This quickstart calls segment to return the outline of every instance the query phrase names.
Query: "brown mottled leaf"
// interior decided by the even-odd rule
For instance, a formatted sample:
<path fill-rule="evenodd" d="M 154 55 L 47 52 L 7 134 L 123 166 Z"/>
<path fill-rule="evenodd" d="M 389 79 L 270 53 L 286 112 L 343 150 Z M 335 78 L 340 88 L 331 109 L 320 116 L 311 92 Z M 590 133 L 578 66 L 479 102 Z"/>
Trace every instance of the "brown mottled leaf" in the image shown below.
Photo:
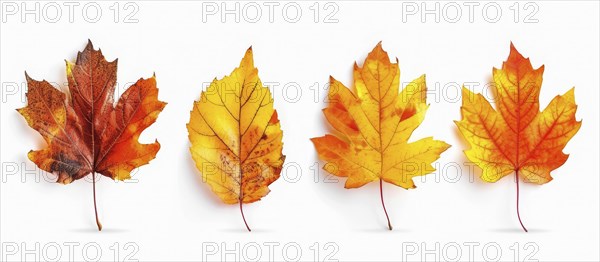
<path fill-rule="evenodd" d="M 156 141 L 150 144 L 140 144 L 138 139 L 143 130 L 153 124 L 166 104 L 158 100 L 158 91 L 155 77 L 140 79 L 123 93 L 115 105 L 114 101 L 117 67 L 117 61 L 107 62 L 100 50 L 95 50 L 90 41 L 84 50 L 79 52 L 75 64 L 67 62 L 67 76 L 69 87 L 69 96 L 52 86 L 46 81 L 35 81 L 26 74 L 28 88 L 27 97 L 28 105 L 18 110 L 30 126 L 41 134 L 48 146 L 42 149 L 29 151 L 28 157 L 40 168 L 57 175 L 60 183 L 67 184 L 91 174 L 94 182 L 94 207 L 95 205 L 95 174 L 98 173 L 112 179 L 121 180 L 129 179 L 133 169 L 146 164 L 153 159 L 160 148 L 160 144 Z M 101 225 L 96 212 L 96 220 L 100 231 Z"/>

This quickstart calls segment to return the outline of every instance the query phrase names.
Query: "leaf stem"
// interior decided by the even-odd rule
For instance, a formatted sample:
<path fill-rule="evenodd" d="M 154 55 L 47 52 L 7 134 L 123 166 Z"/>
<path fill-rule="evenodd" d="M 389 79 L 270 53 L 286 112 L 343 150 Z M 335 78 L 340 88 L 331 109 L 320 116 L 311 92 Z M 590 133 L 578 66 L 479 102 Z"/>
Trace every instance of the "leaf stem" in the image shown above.
<path fill-rule="evenodd" d="M 102 225 L 99 220 L 98 215 L 97 207 L 96 202 L 96 182 L 95 172 L 92 173 L 93 185 L 93 192 L 94 206 L 96 222 L 98 227 L 98 230 L 101 231 L 102 229 Z"/>
<path fill-rule="evenodd" d="M 383 181 L 380 177 L 380 186 L 379 184 L 380 190 L 380 194 L 382 206 L 385 213 L 387 219 L 388 225 L 389 230 L 392 230 L 392 226 L 386 209 L 384 201 L 382 188 L 383 186 Z"/>
<path fill-rule="evenodd" d="M 251 230 L 246 221 L 243 210 L 242 205 L 242 201 L 240 198 L 239 205 L 241 214 L 246 227 L 249 232 L 251 232 Z"/>
<path fill-rule="evenodd" d="M 525 232 L 529 232 L 528 231 L 523 224 L 520 216 L 519 209 L 519 177 L 518 170 L 515 170 L 516 180 L 516 204 L 517 214 L 520 224 Z"/>

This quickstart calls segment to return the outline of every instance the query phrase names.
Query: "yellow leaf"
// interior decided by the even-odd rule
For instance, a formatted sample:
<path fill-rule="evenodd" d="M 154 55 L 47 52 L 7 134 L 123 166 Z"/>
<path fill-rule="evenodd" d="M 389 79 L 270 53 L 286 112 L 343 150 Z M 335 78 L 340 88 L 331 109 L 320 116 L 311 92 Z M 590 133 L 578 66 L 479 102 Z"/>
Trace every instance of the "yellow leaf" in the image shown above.
<path fill-rule="evenodd" d="M 281 170 L 285 157 L 282 153 L 282 133 L 276 111 L 273 107 L 273 100 L 269 89 L 262 84 L 258 76 L 258 69 L 254 67 L 252 48 L 249 48 L 239 66 L 229 75 L 219 80 L 215 79 L 201 95 L 200 100 L 195 102 L 187 127 L 191 144 L 190 151 L 198 169 L 202 174 L 202 178 L 222 201 L 228 204 L 234 204 L 238 203 L 243 217 L 242 203 L 251 203 L 259 200 L 269 193 L 268 186 L 279 178 Z"/>
<path fill-rule="evenodd" d="M 399 93 L 400 71 L 397 62 L 391 64 L 388 56 L 379 43 L 367 57 L 362 67 L 354 65 L 354 83 L 356 94 L 335 79 L 331 78 L 329 94 L 330 104 L 323 111 L 329 123 L 338 131 L 340 135 L 326 135 L 322 137 L 311 138 L 320 158 L 328 163 L 327 171 L 337 176 L 347 177 L 345 188 L 357 188 L 374 181 L 379 181 L 381 191 L 383 181 L 408 189 L 415 188 L 412 178 L 428 174 L 435 170 L 431 164 L 450 146 L 442 141 L 434 140 L 430 137 L 409 143 L 408 141 L 412 133 L 423 121 L 428 107 L 426 103 L 426 84 L 424 75 L 414 80 Z M 382 204 L 387 218 L 387 214 L 381 193 Z M 388 228 L 392 228 L 388 217 Z"/>

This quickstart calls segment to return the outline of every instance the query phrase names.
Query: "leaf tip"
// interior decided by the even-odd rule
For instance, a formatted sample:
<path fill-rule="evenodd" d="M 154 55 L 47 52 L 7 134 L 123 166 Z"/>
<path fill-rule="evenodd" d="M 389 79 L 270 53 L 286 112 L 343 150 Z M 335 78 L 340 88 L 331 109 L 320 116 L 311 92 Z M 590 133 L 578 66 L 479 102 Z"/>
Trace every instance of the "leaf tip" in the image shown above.
<path fill-rule="evenodd" d="M 369 54 L 368 57 L 372 55 L 375 55 L 375 57 L 378 57 L 378 54 L 384 54 L 387 58 L 387 51 L 386 53 L 384 49 L 383 51 L 382 42 L 383 41 L 379 41 L 377 44 Z M 388 60 L 389 62 L 389 57 Z"/>
<path fill-rule="evenodd" d="M 33 80 L 29 75 L 26 70 L 24 72 L 27 83 L 28 82 L 32 80 Z"/>
<path fill-rule="evenodd" d="M 85 50 L 86 49 L 93 50 L 93 45 L 92 41 L 88 38 L 88 42 L 87 42 Z"/>
<path fill-rule="evenodd" d="M 441 141 L 441 142 L 445 148 L 444 151 L 452 147 L 452 145 L 444 141 Z"/>
<path fill-rule="evenodd" d="M 314 145 L 316 145 L 318 142 L 319 137 L 313 137 L 309 139 L 313 144 Z"/>
<path fill-rule="evenodd" d="M 526 60 L 527 63 L 528 61 L 528 59 L 526 58 L 519 52 L 511 41 L 510 48 L 510 50 L 508 58 L 506 62 L 519 64 L 520 63 L 524 61 L 522 60 Z"/>

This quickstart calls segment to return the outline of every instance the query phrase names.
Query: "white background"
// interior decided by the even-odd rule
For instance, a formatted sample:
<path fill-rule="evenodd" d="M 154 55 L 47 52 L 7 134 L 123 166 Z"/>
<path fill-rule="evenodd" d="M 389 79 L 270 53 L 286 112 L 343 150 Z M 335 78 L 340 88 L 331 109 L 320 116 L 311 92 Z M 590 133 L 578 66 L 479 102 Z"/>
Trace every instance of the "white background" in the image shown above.
<path fill-rule="evenodd" d="M 76 261 L 95 257 L 94 247 L 101 247 L 101 260 L 113 261 L 116 252 L 121 260 L 136 249 L 133 258 L 141 260 L 217 260 L 252 259 L 258 249 L 261 260 L 295 258 L 295 247 L 300 247 L 302 261 L 314 261 L 317 252 L 321 261 L 329 254 L 340 260 L 451 260 L 460 250 L 460 260 L 495 258 L 495 247 L 500 247 L 502 261 L 522 260 L 531 253 L 536 260 L 598 261 L 599 231 L 599 101 L 599 3 L 594 1 L 565 2 L 535 2 L 537 23 L 522 22 L 534 8 L 524 10 L 524 2 L 516 22 L 512 2 L 497 2 L 503 12 L 496 23 L 485 21 L 496 16 L 491 8 L 488 17 L 482 14 L 483 3 L 476 7 L 470 23 L 467 6 L 458 1 L 463 16 L 452 24 L 454 7 L 440 1 L 440 22 L 431 14 L 422 21 L 419 13 L 407 16 L 401 2 L 333 2 L 340 9 L 333 17 L 338 23 L 322 23 L 329 11 L 321 10 L 318 23 L 314 23 L 313 2 L 298 2 L 303 14 L 297 23 L 291 23 L 282 14 L 283 3 L 275 7 L 274 22 L 269 22 L 268 9 L 262 2 L 262 20 L 251 24 L 252 10 L 237 23 L 233 14 L 221 21 L 220 13 L 204 18 L 202 3 L 154 1 L 136 2 L 138 23 L 123 23 L 123 18 L 133 9 L 122 10 L 114 23 L 113 1 L 98 2 L 103 14 L 97 23 L 86 22 L 80 3 L 70 23 L 65 3 L 56 2 L 62 9 L 62 18 L 52 24 L 54 6 L 49 5 L 37 24 L 33 15 L 3 13 L 1 28 L 1 145 L 2 181 L 0 191 L 2 260 L 49 260 L 59 251 L 61 260 L 70 260 L 68 245 L 76 245 L 73 250 Z M 27 158 L 27 151 L 44 147 L 42 139 L 14 109 L 25 106 L 25 69 L 32 77 L 62 84 L 66 81 L 64 59 L 72 61 L 90 38 L 109 60 L 119 59 L 118 79 L 120 92 L 131 82 L 156 72 L 160 99 L 169 103 L 141 140 L 148 143 L 157 138 L 162 147 L 155 160 L 137 170 L 131 183 L 117 183 L 105 178 L 97 183 L 98 207 L 104 230 L 97 233 L 94 217 L 91 181 L 80 180 L 66 186 L 53 183 L 54 177 L 39 170 Z M 430 90 L 427 118 L 412 136 L 415 140 L 429 135 L 453 145 L 439 158 L 440 170 L 416 182 L 418 189 L 406 190 L 387 184 L 383 190 L 394 230 L 388 232 L 380 202 L 377 182 L 352 191 L 343 188 L 344 178 L 333 184 L 323 171 L 315 177 L 315 164 L 321 165 L 309 138 L 326 134 L 330 129 L 321 112 L 329 74 L 348 85 L 352 83 L 351 69 L 355 60 L 360 64 L 379 40 L 392 57 L 399 57 L 403 84 L 425 73 Z M 510 176 L 494 184 L 486 184 L 464 165 L 463 144 L 452 121 L 460 118 L 459 86 L 467 82 L 476 83 L 475 91 L 480 92 L 489 81 L 493 67 L 499 67 L 508 55 L 510 40 L 537 67 L 546 64 L 540 100 L 543 108 L 555 96 L 574 86 L 578 108 L 577 119 L 583 119 L 582 128 L 564 149 L 570 160 L 552 173 L 555 179 L 547 185 L 521 185 L 521 215 L 530 232 L 522 232 L 515 213 L 515 185 Z M 275 106 L 281 119 L 287 167 L 263 200 L 244 207 L 252 232 L 245 231 L 237 206 L 223 205 L 201 180 L 189 154 L 186 125 L 194 99 L 198 98 L 205 82 L 229 74 L 252 44 L 260 78 L 274 87 Z M 269 245 L 273 245 L 274 258 L 270 256 Z M 296 85 L 302 94 L 295 98 Z M 434 9 L 436 3 L 428 3 L 427 8 Z"/>

